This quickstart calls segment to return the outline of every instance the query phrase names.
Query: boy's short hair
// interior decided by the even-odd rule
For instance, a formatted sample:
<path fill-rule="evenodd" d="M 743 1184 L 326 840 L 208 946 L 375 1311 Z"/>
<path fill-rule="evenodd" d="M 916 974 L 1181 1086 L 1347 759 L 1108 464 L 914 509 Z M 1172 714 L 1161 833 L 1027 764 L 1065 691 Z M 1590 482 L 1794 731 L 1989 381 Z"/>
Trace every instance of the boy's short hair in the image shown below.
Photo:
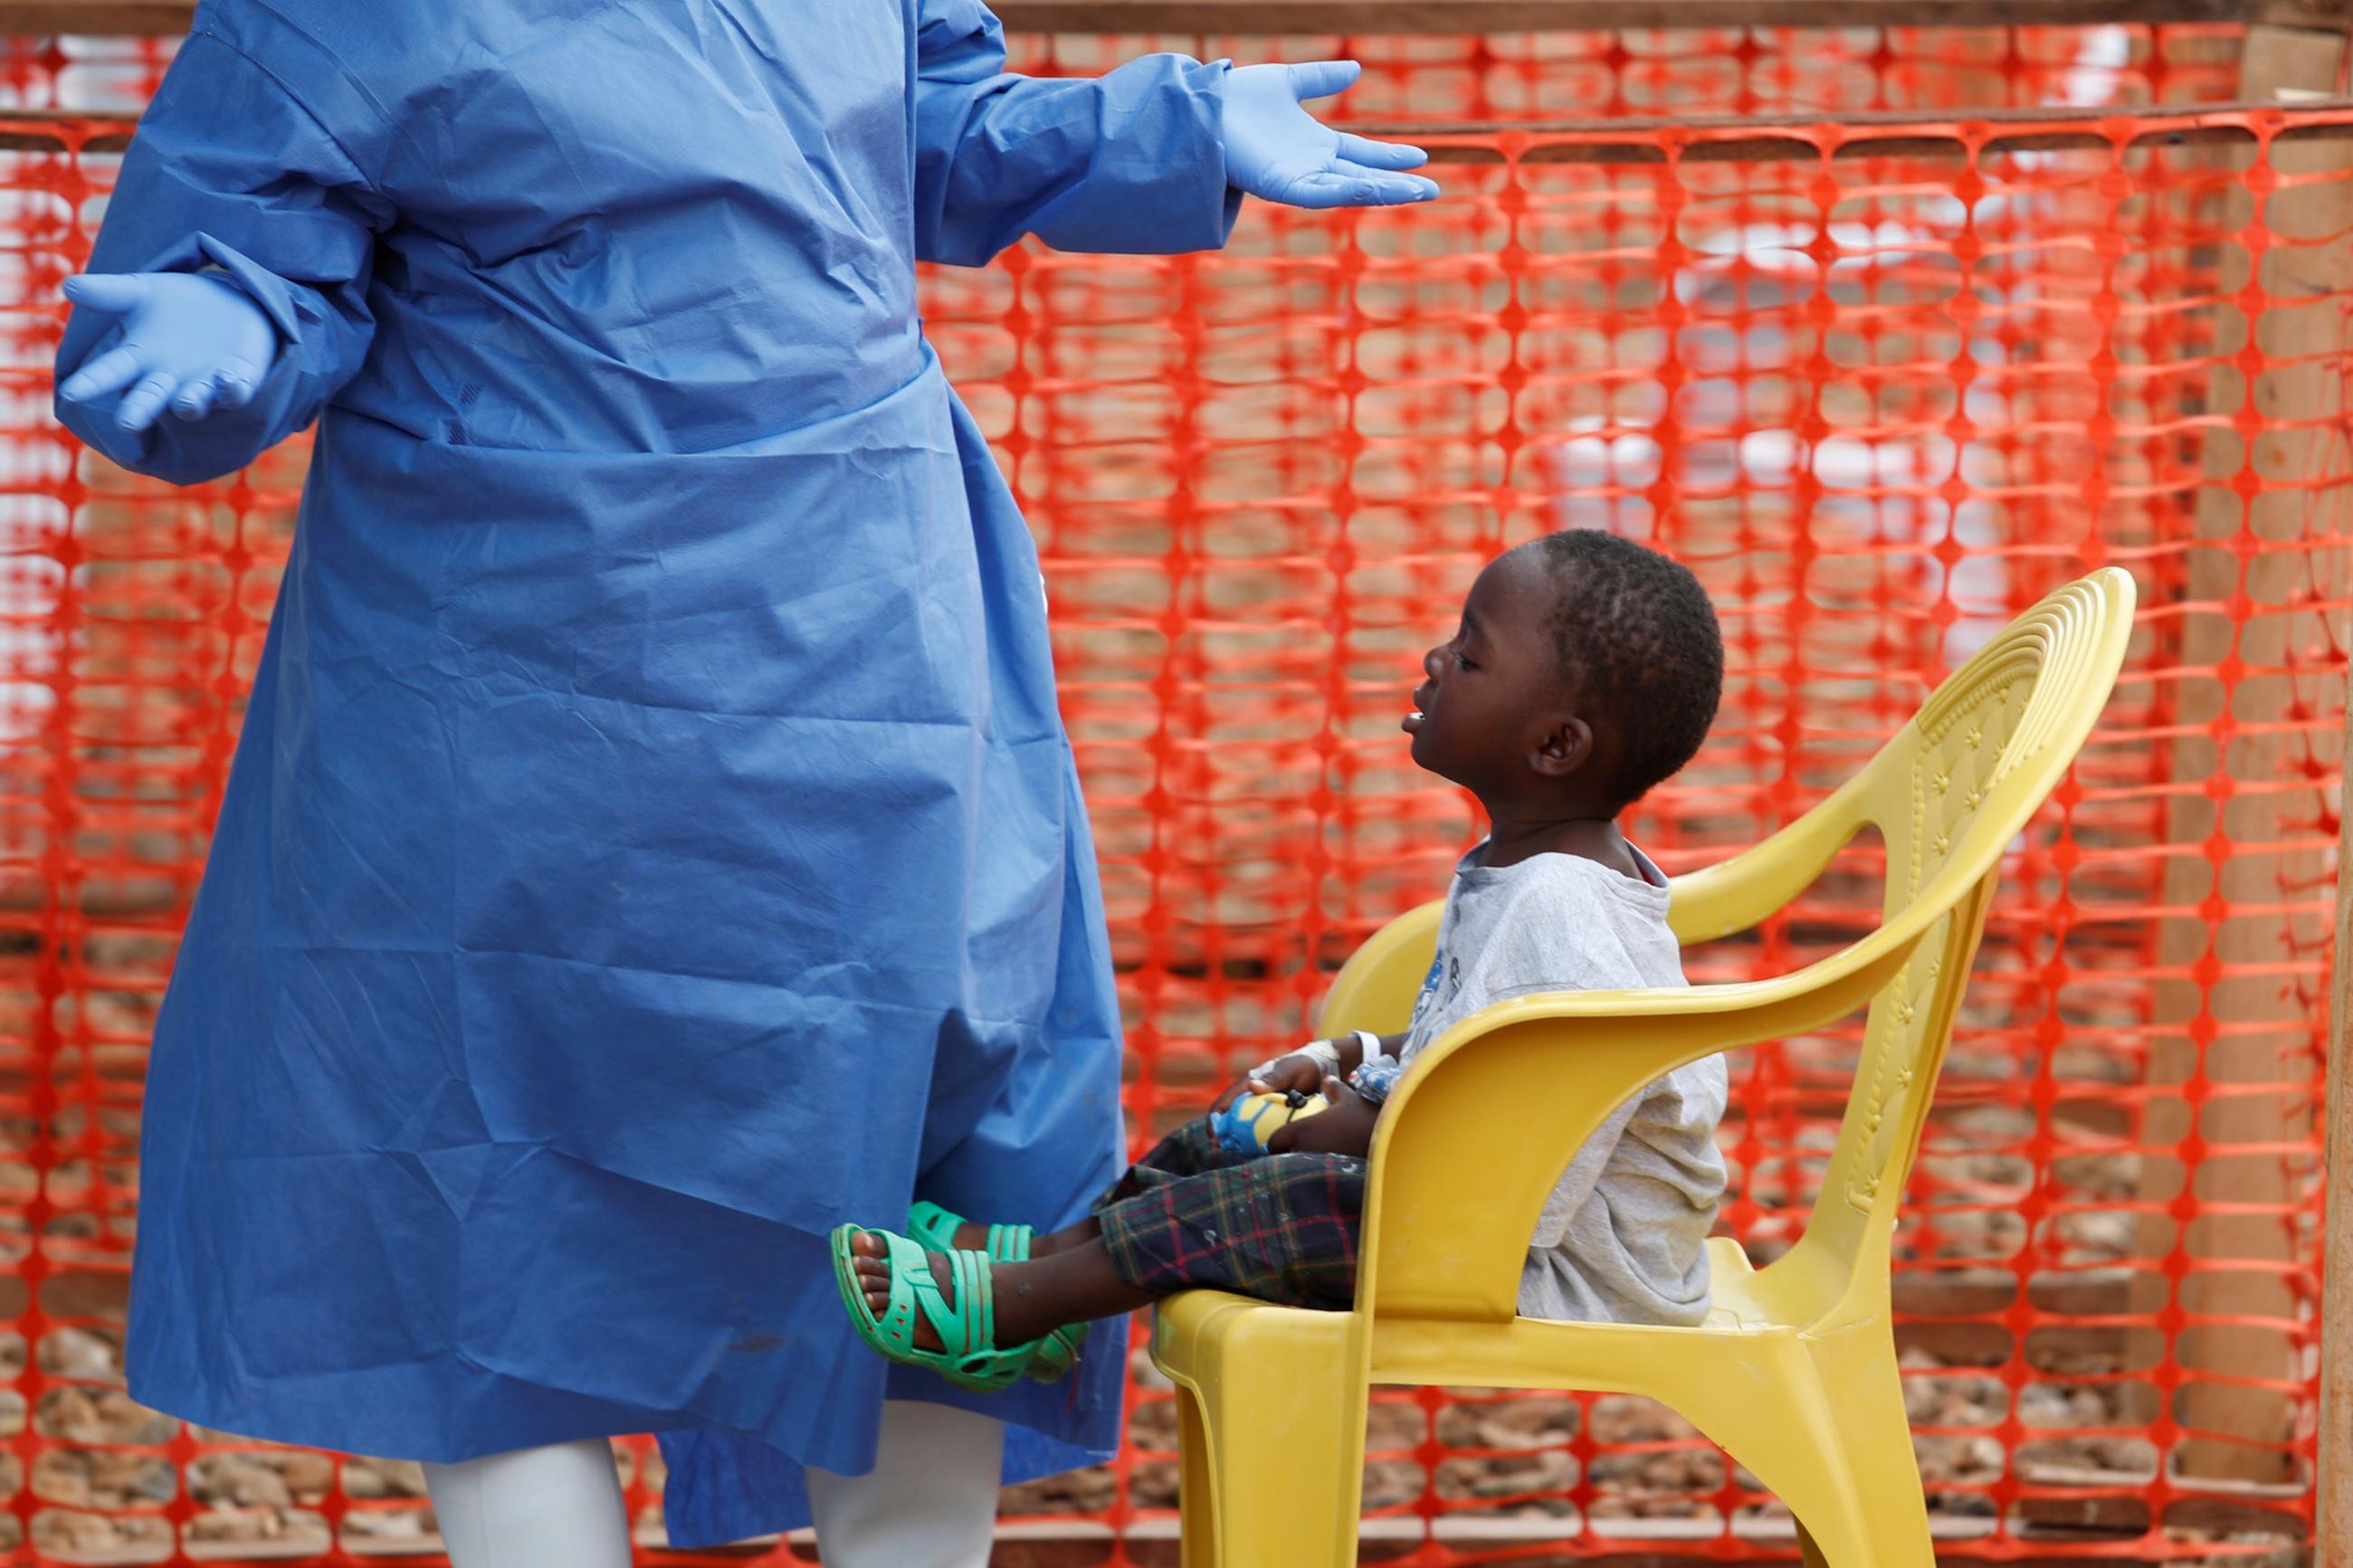
<path fill-rule="evenodd" d="M 1562 590 L 1550 619 L 1561 668 L 1585 700 L 1607 710 L 1619 727 L 1623 747 L 1610 790 L 1618 808 L 1630 805 L 1688 763 L 1704 740 L 1720 703 L 1724 659 L 1720 628 L 1712 603 L 1693 574 L 1677 562 L 1632 541 L 1596 530 L 1569 530 L 1549 534 L 1538 543 Z"/>

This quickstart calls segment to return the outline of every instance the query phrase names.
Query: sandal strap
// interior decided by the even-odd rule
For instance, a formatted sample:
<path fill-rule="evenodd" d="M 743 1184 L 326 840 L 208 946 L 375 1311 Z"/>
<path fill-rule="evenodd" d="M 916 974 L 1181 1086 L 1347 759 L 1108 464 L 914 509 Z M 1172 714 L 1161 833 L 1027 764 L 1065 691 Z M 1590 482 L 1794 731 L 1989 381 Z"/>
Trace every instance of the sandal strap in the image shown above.
<path fill-rule="evenodd" d="M 915 1241 L 891 1232 L 845 1226 L 838 1231 L 835 1245 L 839 1259 L 844 1262 L 851 1256 L 850 1245 L 859 1235 L 875 1236 L 883 1241 L 889 1273 L 889 1297 L 879 1318 L 848 1278 L 843 1279 L 844 1298 L 855 1315 L 871 1324 L 875 1338 L 892 1351 L 918 1357 L 933 1353 L 916 1348 L 913 1338 L 919 1316 L 929 1321 L 952 1356 L 965 1354 L 963 1317 L 941 1291 L 928 1260 L 926 1249 Z M 962 1283 L 955 1275 L 955 1254 L 950 1252 L 952 1282 Z"/>
<path fill-rule="evenodd" d="M 997 1354 L 994 1317 L 994 1293 L 988 1257 L 982 1251 L 954 1251 L 947 1254 L 957 1292 L 959 1319 L 966 1335 L 961 1351 L 956 1352 L 959 1363 L 968 1363 L 981 1356 Z M 949 1342 L 945 1332 L 942 1333 L 944 1342 Z"/>
<path fill-rule="evenodd" d="M 933 1251 L 953 1250 L 955 1233 L 965 1222 L 962 1218 L 936 1204 L 923 1200 L 912 1203 L 907 1215 L 906 1234 Z"/>
<path fill-rule="evenodd" d="M 897 1247 L 900 1238 L 880 1232 L 883 1236 L 892 1266 L 891 1289 L 884 1313 L 875 1321 L 876 1331 L 892 1344 L 912 1347 L 918 1310 L 914 1279 L 902 1271 Z M 927 1279 L 929 1270 L 922 1269 L 920 1277 Z"/>
<path fill-rule="evenodd" d="M 924 1364 L 933 1354 L 916 1347 L 913 1338 L 917 1321 L 916 1276 L 902 1268 L 896 1238 L 887 1232 L 867 1230 L 851 1223 L 836 1226 L 828 1239 L 837 1285 L 844 1306 L 859 1336 L 890 1359 Z M 879 1314 L 866 1294 L 856 1268 L 856 1240 L 862 1236 L 881 1237 L 889 1267 L 887 1298 Z M 928 1279 L 927 1267 L 921 1277 Z"/>
<path fill-rule="evenodd" d="M 976 1281 L 966 1259 L 976 1255 L 951 1250 L 943 1255 L 949 1260 L 949 1283 L 955 1293 L 953 1301 L 943 1293 L 925 1248 L 909 1238 L 884 1232 L 893 1281 L 893 1302 L 898 1299 L 897 1280 L 905 1279 L 914 1309 L 927 1320 L 943 1344 L 943 1352 L 951 1361 L 962 1362 L 976 1349 L 991 1345 L 987 1331 L 993 1315 L 985 1280 Z M 977 1324 L 970 1306 L 976 1300 L 976 1284 L 980 1285 L 977 1299 L 983 1305 Z"/>
<path fill-rule="evenodd" d="M 890 1243 L 894 1275 L 902 1268 L 913 1269 L 912 1287 L 916 1306 L 930 1321 L 944 1347 L 941 1353 L 959 1373 L 975 1380 L 1008 1382 L 1018 1376 L 1036 1352 L 1036 1343 L 1001 1347 L 996 1342 L 991 1260 L 984 1251 L 960 1249 L 945 1252 L 955 1300 L 951 1302 L 942 1293 L 924 1248 L 902 1237 Z"/>
<path fill-rule="evenodd" d="M 1026 1375 L 1034 1381 L 1050 1384 L 1069 1373 L 1077 1363 L 1082 1346 L 1089 1332 L 1090 1324 L 1080 1323 L 1053 1329 L 1035 1342 L 1036 1349 L 1024 1369 Z"/>
<path fill-rule="evenodd" d="M 926 1199 L 912 1204 L 907 1217 L 907 1235 L 933 1251 L 946 1252 L 956 1250 L 955 1237 L 968 1220 Z M 999 1263 L 1029 1261 L 1035 1232 L 1030 1226 L 993 1224 L 987 1228 L 985 1247 L 990 1260 Z"/>

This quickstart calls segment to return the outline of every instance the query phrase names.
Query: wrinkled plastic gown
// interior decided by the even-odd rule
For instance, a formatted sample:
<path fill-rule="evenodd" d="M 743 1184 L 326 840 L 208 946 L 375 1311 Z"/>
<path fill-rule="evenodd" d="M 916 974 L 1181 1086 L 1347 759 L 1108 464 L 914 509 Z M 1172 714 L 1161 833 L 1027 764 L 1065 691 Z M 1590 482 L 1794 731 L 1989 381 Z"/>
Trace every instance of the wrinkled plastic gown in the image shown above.
<path fill-rule="evenodd" d="M 883 1363 L 850 1333 L 824 1246 L 837 1222 L 896 1223 L 913 1194 L 996 1221 L 1067 1223 L 1116 1172 L 1118 1029 L 1092 856 L 1053 690 L 1035 551 L 983 442 L 920 335 L 915 259 L 979 263 L 1028 231 L 1061 248 L 1168 252 L 1222 245 L 1234 216 L 1215 135 L 1222 68 L 1155 56 L 1093 83 L 1007 78 L 997 23 L 973 0 L 255 0 L 204 8 L 126 160 L 91 270 L 220 269 L 270 313 L 284 346 L 249 408 L 124 437 L 107 400 L 68 421 L 119 461 L 179 482 L 224 474 L 317 416 L 318 447 L 210 860 L 154 1037 L 127 1364 L 135 1398 L 206 1426 L 277 1440 L 444 1462 L 593 1434 L 664 1433 L 672 1530 L 682 1543 L 724 1540 L 805 1519 L 798 1461 L 862 1474 L 887 1388 L 1008 1417 L 1009 1479 L 1082 1464 L 1115 1446 L 1124 1328 L 1101 1326 L 1074 1383 L 976 1397 Z M 111 343 L 111 321 L 83 311 L 62 346 L 60 377 Z"/>

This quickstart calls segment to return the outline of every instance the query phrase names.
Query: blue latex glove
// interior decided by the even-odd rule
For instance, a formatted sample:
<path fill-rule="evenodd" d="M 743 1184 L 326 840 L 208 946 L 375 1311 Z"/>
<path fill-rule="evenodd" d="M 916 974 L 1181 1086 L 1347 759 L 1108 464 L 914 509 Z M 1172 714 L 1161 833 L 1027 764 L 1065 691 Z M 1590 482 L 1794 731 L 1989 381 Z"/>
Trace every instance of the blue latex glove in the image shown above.
<path fill-rule="evenodd" d="M 217 408 L 237 408 L 249 402 L 275 357 L 278 338 L 270 320 L 249 296 L 233 286 L 203 275 L 166 272 L 137 274 L 84 274 L 67 279 L 63 292 L 77 307 L 121 317 L 121 337 L 115 346 L 90 362 L 58 388 L 60 398 L 76 403 L 104 396 L 127 387 L 114 416 L 124 431 L 144 430 L 169 406 L 181 419 L 196 420 Z"/>
<path fill-rule="evenodd" d="M 1424 164 L 1429 155 L 1419 148 L 1335 132 L 1306 113 L 1301 102 L 1342 92 L 1358 79 L 1362 67 L 1352 60 L 1299 64 L 1270 64 L 1236 68 L 1225 86 L 1222 132 L 1230 184 L 1264 199 L 1306 208 L 1406 204 L 1434 199 L 1440 191 L 1426 177 L 1400 173 Z"/>

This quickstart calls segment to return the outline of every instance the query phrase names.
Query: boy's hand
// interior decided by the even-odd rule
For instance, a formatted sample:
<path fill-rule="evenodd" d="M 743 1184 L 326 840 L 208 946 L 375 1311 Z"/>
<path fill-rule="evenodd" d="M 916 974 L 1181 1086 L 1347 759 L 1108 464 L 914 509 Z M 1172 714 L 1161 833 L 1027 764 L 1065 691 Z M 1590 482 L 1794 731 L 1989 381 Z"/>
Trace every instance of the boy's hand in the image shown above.
<path fill-rule="evenodd" d="M 1295 1053 L 1280 1058 L 1269 1066 L 1263 1078 L 1244 1078 L 1229 1086 L 1210 1105 L 1211 1113 L 1223 1111 L 1235 1100 L 1250 1093 L 1298 1091 L 1312 1094 L 1319 1091 L 1326 1075 L 1324 1066 L 1314 1058 Z"/>
<path fill-rule="evenodd" d="M 1360 1158 L 1368 1157 L 1374 1129 L 1381 1108 L 1335 1077 L 1326 1077 L 1320 1087 L 1329 1108 L 1319 1113 L 1292 1121 L 1275 1131 L 1267 1144 L 1270 1155 L 1310 1151 Z"/>

